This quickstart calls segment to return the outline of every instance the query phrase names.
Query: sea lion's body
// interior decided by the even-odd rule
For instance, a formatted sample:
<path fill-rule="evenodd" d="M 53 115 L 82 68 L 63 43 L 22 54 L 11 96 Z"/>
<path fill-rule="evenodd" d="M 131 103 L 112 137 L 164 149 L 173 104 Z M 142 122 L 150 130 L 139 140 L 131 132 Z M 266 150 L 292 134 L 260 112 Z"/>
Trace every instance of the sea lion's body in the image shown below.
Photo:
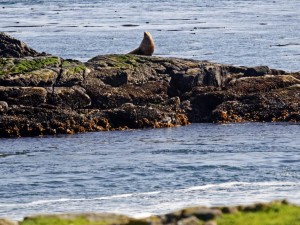
<path fill-rule="evenodd" d="M 151 56 L 153 54 L 155 47 L 155 45 L 152 37 L 150 33 L 148 32 L 144 32 L 144 37 L 139 47 L 136 49 L 128 53 L 129 54 L 143 55 L 147 56 Z"/>

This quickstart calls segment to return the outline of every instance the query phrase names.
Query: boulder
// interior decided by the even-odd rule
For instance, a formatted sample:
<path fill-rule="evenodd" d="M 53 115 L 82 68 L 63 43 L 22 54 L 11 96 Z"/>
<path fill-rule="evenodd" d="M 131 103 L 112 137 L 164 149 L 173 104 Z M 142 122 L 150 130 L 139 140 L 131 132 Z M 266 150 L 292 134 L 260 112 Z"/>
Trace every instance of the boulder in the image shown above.
<path fill-rule="evenodd" d="M 47 92 L 45 88 L 39 87 L 8 87 L 0 86 L 0 99 L 7 102 L 10 105 L 19 105 L 36 106 L 40 105 L 46 102 L 47 98 Z"/>
<path fill-rule="evenodd" d="M 91 105 L 91 101 L 90 97 L 86 94 L 86 90 L 80 86 L 74 86 L 72 87 L 62 87 L 48 88 L 47 91 L 47 103 L 57 107 L 70 108 L 72 109 L 85 108 Z"/>
<path fill-rule="evenodd" d="M 190 217 L 182 219 L 177 222 L 177 225 L 199 225 L 201 222 L 197 217 L 193 216 Z"/>
<path fill-rule="evenodd" d="M 192 208 L 188 208 L 183 210 L 182 213 L 182 217 L 187 218 L 193 216 L 194 216 L 203 221 L 206 221 L 213 220 L 222 215 L 222 211 L 220 209 L 201 207 L 194 207 Z"/>

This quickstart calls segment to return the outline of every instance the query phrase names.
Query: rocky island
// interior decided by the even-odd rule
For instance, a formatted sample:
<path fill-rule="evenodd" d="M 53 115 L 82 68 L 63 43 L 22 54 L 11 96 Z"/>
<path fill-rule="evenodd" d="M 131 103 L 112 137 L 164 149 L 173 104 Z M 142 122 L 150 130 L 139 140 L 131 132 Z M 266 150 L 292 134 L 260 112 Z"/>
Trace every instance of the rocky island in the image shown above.
<path fill-rule="evenodd" d="M 149 56 L 123 55 L 109 55 L 97 56 L 84 63 L 76 60 L 62 58 L 33 50 L 24 43 L 4 33 L 0 33 L 0 137 L 11 137 L 65 134 L 72 134 L 82 132 L 148 128 L 170 127 L 192 123 L 259 122 L 300 122 L 300 72 L 289 73 L 281 70 L 271 69 L 266 66 L 249 67 L 226 65 L 204 61 L 174 58 L 165 58 Z"/>

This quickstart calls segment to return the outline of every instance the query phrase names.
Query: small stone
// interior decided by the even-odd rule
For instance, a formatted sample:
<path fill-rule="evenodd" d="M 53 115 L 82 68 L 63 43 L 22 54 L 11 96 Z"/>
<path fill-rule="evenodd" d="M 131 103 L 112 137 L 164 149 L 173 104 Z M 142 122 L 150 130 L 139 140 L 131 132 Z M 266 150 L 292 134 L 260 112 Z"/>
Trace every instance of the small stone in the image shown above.
<path fill-rule="evenodd" d="M 182 102 L 181 101 L 180 108 L 186 111 L 191 111 L 192 109 L 190 100 L 186 100 Z"/>
<path fill-rule="evenodd" d="M 209 221 L 203 224 L 204 225 L 217 225 L 217 222 L 215 221 Z"/>
<path fill-rule="evenodd" d="M 0 101 L 0 110 L 7 110 L 8 108 L 8 103 L 4 101 Z"/>
<path fill-rule="evenodd" d="M 189 217 L 184 219 L 182 219 L 177 222 L 177 225 L 198 225 L 200 224 L 200 220 L 196 217 L 194 216 Z"/>

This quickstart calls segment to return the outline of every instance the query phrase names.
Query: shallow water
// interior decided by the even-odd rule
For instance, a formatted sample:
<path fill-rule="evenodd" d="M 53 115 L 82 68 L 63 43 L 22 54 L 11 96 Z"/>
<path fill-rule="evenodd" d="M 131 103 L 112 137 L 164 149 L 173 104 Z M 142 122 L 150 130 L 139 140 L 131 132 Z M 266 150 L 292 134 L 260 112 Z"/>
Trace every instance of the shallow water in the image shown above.
<path fill-rule="evenodd" d="M 24 41 L 37 50 L 47 52 L 67 58 L 75 58 L 85 61 L 98 54 L 121 53 L 126 53 L 138 46 L 143 36 L 143 30 L 151 31 L 157 46 L 155 54 L 159 56 L 167 56 L 191 58 L 245 66 L 267 65 L 273 68 L 291 71 L 300 71 L 299 63 L 300 59 L 300 34 L 299 30 L 300 18 L 300 0 L 220 0 L 212 1 L 204 0 L 200 1 L 179 0 L 175 1 L 167 0 L 160 1 L 156 0 L 143 1 L 131 0 L 98 1 L 94 0 L 54 0 L 50 1 L 16 0 L 0 0 L 0 29 Z"/>
<path fill-rule="evenodd" d="M 285 199 L 300 204 L 300 128 L 299 124 L 268 124 L 254 123 L 252 124 L 232 124 L 228 125 L 198 124 L 170 129 L 155 129 L 91 133 L 65 136 L 38 138 L 1 139 L 0 152 L 0 217 L 19 219 L 26 215 L 41 213 L 94 211 L 123 213 L 135 216 L 145 216 L 151 214 L 159 214 L 192 205 L 232 205 L 279 199 Z"/>

